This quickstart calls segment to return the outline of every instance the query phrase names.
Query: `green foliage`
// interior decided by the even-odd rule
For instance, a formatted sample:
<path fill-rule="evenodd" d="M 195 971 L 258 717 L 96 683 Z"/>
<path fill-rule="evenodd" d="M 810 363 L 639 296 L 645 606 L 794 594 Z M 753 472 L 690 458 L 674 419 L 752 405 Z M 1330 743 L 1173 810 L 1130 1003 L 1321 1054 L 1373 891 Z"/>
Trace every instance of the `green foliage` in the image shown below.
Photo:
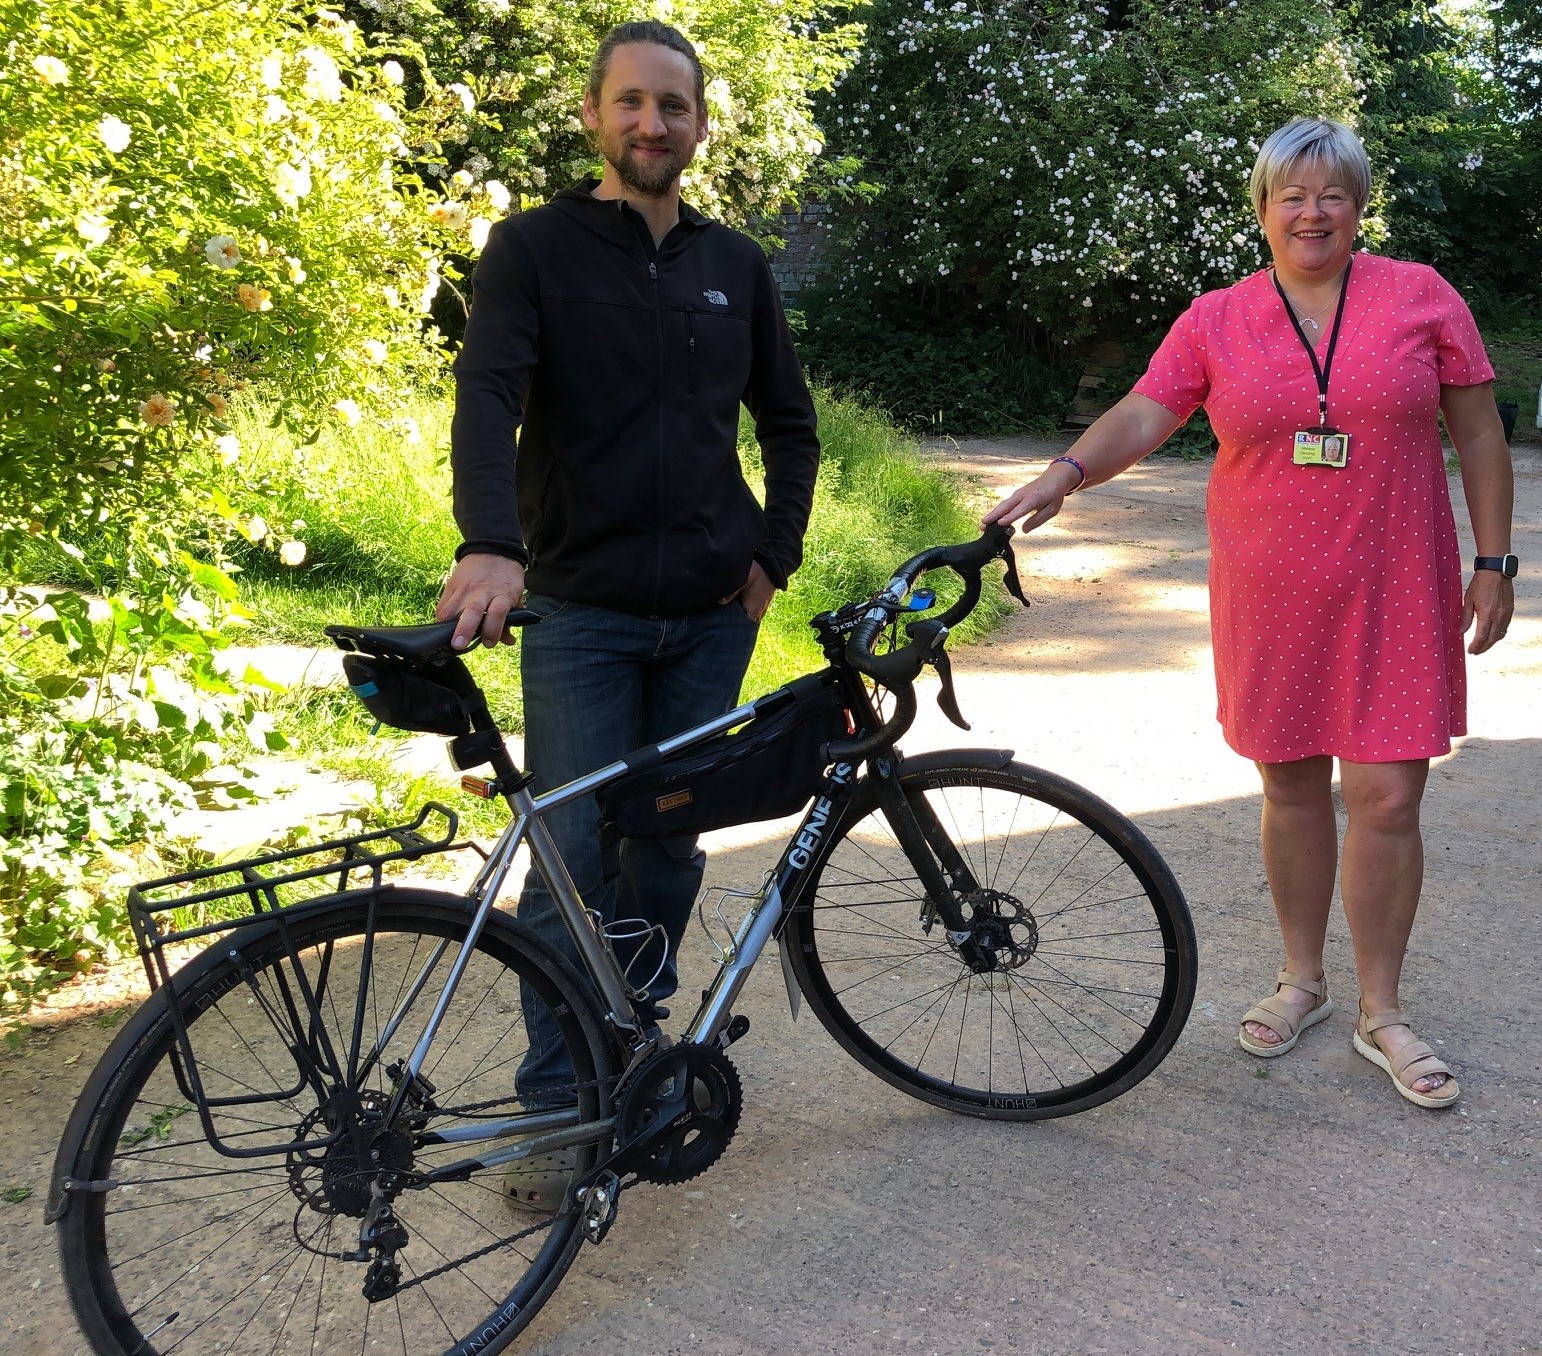
<path fill-rule="evenodd" d="M 1047 350 L 1032 327 L 936 316 L 902 298 L 877 299 L 872 295 L 833 289 L 811 295 L 808 306 L 819 317 L 801 347 L 809 372 L 822 382 L 879 404 L 903 427 L 940 434 L 1043 433 L 1055 429 L 1074 392 L 1079 372 L 1062 351 Z"/>
<path fill-rule="evenodd" d="M 1363 89 L 1359 126 L 1374 166 L 1387 177 L 1382 213 L 1388 254 L 1432 264 L 1461 289 L 1482 318 L 1512 323 L 1533 308 L 1542 267 L 1542 126 L 1524 116 L 1524 87 L 1499 78 L 1500 71 L 1524 71 L 1536 55 L 1506 48 L 1528 30 L 1517 10 L 1504 38 L 1481 11 L 1444 11 L 1430 0 L 1357 0 L 1344 8 L 1340 20 L 1354 53 Z"/>
<path fill-rule="evenodd" d="M 828 88 L 849 62 L 862 30 L 844 19 L 861 0 L 683 0 L 638 6 L 609 0 L 352 0 L 345 9 L 386 46 L 400 39 L 423 52 L 432 75 L 461 100 L 445 137 L 443 160 L 427 168 L 445 178 L 457 170 L 468 176 L 463 189 L 472 196 L 490 179 L 500 200 L 505 186 L 519 202 L 540 201 L 591 172 L 598 161 L 587 145 L 577 116 L 591 59 L 603 34 L 616 23 L 656 16 L 678 27 L 696 46 L 705 67 L 712 136 L 685 177 L 685 198 L 694 206 L 732 224 L 748 225 L 773 212 L 793 193 L 823 148 L 810 108 L 811 96 Z"/>
<path fill-rule="evenodd" d="M 250 796 L 246 772 L 235 762 L 246 750 L 282 748 L 283 738 L 254 700 L 255 673 L 229 674 L 215 661 L 240 613 L 233 605 L 234 583 L 221 572 L 185 556 L 179 563 L 182 591 L 89 597 L 73 592 L 10 588 L 0 591 L 0 815 L 0 1002 L 9 1007 L 52 982 L 58 974 L 116 951 L 125 930 L 118 894 L 129 881 L 157 873 L 162 863 L 154 850 L 175 811 L 196 804 L 229 805 Z"/>
<path fill-rule="evenodd" d="M 434 151 L 440 100 L 410 111 L 353 26 L 304 0 L 254 0 L 213 6 L 193 0 L 0 0 L 0 209 L 0 541 L 0 554 L 9 559 L 25 532 L 118 531 L 126 514 L 154 518 L 185 482 L 189 448 L 222 434 L 229 392 L 256 380 L 282 391 L 276 414 L 297 429 L 312 429 L 329 404 L 344 422 L 391 406 L 393 384 L 439 365 L 421 317 L 441 277 L 441 250 L 454 239 L 441 206 L 402 162 Z"/>

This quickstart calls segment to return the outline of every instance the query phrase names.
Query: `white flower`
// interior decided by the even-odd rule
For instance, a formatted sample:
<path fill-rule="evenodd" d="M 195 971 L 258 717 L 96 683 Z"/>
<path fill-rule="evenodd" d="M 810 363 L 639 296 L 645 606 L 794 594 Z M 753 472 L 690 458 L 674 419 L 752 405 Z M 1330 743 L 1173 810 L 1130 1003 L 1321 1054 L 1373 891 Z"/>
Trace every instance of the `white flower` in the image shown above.
<path fill-rule="evenodd" d="M 64 62 L 50 55 L 39 55 L 33 59 L 31 64 L 34 71 L 45 83 L 52 86 L 65 85 L 69 83 L 69 71 Z"/>
<path fill-rule="evenodd" d="M 306 559 L 306 548 L 303 542 L 296 540 L 288 540 L 281 545 L 278 553 L 280 561 L 283 565 L 290 567 L 298 567 Z"/>
<path fill-rule="evenodd" d="M 264 88 L 274 90 L 281 87 L 283 78 L 282 55 L 276 52 L 264 58 L 260 68 L 260 79 Z"/>
<path fill-rule="evenodd" d="M 452 83 L 447 87 L 449 92 L 454 95 L 460 102 L 464 112 L 469 115 L 475 111 L 476 105 L 475 96 L 469 87 L 462 83 Z"/>
<path fill-rule="evenodd" d="M 394 60 L 387 60 L 380 66 L 380 73 L 385 80 L 393 85 L 401 86 L 405 78 L 405 72 L 400 63 Z"/>
<path fill-rule="evenodd" d="M 307 62 L 307 72 L 302 88 L 307 97 L 317 100 L 332 103 L 338 102 L 342 96 L 343 88 L 340 74 L 333 58 L 323 49 L 316 47 L 303 48 L 300 55 Z"/>
<path fill-rule="evenodd" d="M 210 238 L 204 246 L 204 253 L 209 263 L 219 269 L 230 269 L 240 265 L 241 257 L 236 240 L 229 235 L 217 235 Z"/>
<path fill-rule="evenodd" d="M 275 172 L 274 184 L 275 192 L 288 207 L 293 208 L 297 206 L 299 199 L 307 195 L 312 187 L 309 162 L 302 161 L 298 166 L 286 163 L 280 165 Z"/>
<path fill-rule="evenodd" d="M 1483 163 L 1483 155 L 1480 151 L 1470 153 L 1463 159 L 1463 169 L 1471 171 L 1478 169 Z"/>
<path fill-rule="evenodd" d="M 266 123 L 276 123 L 284 119 L 290 112 L 288 104 L 281 95 L 271 95 L 265 96 L 264 119 Z"/>
<path fill-rule="evenodd" d="M 431 205 L 428 211 L 429 220 L 436 224 L 444 226 L 451 230 L 458 231 L 465 228 L 467 220 L 467 211 L 464 204 L 456 201 L 439 201 Z"/>
<path fill-rule="evenodd" d="M 228 466 L 233 464 L 239 459 L 242 450 L 239 438 L 232 434 L 226 434 L 216 439 L 214 445 L 223 465 Z"/>
<path fill-rule="evenodd" d="M 121 153 L 128 145 L 132 135 L 130 126 L 114 115 L 108 114 L 99 121 L 97 128 L 98 134 L 105 147 L 114 154 Z"/>
<path fill-rule="evenodd" d="M 489 180 L 484 185 L 484 191 L 491 205 L 500 212 L 507 212 L 511 202 L 511 196 L 506 186 L 498 180 Z"/>
<path fill-rule="evenodd" d="M 382 296 L 387 305 L 394 308 L 399 305 L 400 297 L 398 289 L 394 285 L 387 284 L 381 287 Z"/>
<path fill-rule="evenodd" d="M 108 238 L 112 229 L 110 221 L 99 213 L 85 212 L 76 217 L 74 224 L 76 231 L 87 243 L 88 247 L 101 246 Z"/>
<path fill-rule="evenodd" d="M 289 281 L 296 285 L 303 283 L 308 275 L 299 258 L 292 256 L 285 256 Z"/>
<path fill-rule="evenodd" d="M 427 276 L 418 298 L 418 308 L 421 313 L 426 314 L 431 310 L 432 304 L 441 284 L 441 280 L 439 272 L 439 263 L 437 259 L 430 259 L 428 269 Z"/>
<path fill-rule="evenodd" d="M 260 542 L 269 535 L 269 526 L 260 515 L 255 515 L 248 520 L 244 530 L 247 537 L 254 542 Z"/>
<path fill-rule="evenodd" d="M 485 247 L 493 222 L 488 218 L 479 216 L 471 220 L 469 234 L 470 244 L 475 251 L 479 252 Z"/>
<path fill-rule="evenodd" d="M 386 361 L 388 354 L 387 346 L 381 341 L 373 338 L 365 340 L 362 346 L 363 351 L 368 361 L 376 365 L 382 364 Z"/>
<path fill-rule="evenodd" d="M 410 417 L 403 417 L 399 424 L 405 442 L 410 446 L 418 446 L 421 442 L 421 429 L 416 420 Z"/>
<path fill-rule="evenodd" d="M 358 426 L 362 418 L 362 413 L 358 405 L 352 399 L 343 398 L 334 402 L 330 408 L 351 428 Z"/>
<path fill-rule="evenodd" d="M 459 169 L 451 177 L 451 183 L 454 187 L 464 190 L 470 188 L 474 181 L 474 176 L 465 169 Z"/>

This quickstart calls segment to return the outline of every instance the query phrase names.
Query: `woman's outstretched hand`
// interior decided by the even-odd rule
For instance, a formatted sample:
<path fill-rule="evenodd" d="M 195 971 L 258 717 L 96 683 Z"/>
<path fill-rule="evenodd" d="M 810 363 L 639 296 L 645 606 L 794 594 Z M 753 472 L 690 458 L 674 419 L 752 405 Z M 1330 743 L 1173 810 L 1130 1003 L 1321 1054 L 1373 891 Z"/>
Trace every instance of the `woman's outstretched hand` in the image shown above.
<path fill-rule="evenodd" d="M 1002 522 L 1011 523 L 1020 522 L 1020 531 L 1030 532 L 1060 513 L 1067 491 L 1045 483 L 1050 478 L 1047 473 L 1030 483 L 1020 487 L 993 507 L 981 520 L 983 527 Z"/>

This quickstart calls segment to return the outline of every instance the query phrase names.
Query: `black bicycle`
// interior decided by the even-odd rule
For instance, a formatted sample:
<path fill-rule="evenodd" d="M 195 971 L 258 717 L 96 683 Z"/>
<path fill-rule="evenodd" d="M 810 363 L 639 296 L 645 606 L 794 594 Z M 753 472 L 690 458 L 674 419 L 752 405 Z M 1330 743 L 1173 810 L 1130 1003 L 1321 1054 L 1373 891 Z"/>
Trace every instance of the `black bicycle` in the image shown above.
<path fill-rule="evenodd" d="M 1196 945 L 1182 892 L 1153 846 L 1121 813 L 1072 783 L 985 748 L 902 757 L 894 745 L 915 717 L 917 675 L 935 667 L 944 711 L 961 724 L 944 647 L 950 629 L 978 603 L 984 566 L 1004 559 L 1007 585 L 1021 599 L 1006 527 L 971 543 L 929 550 L 906 562 L 876 596 L 813 618 L 829 667 L 552 792 L 533 798 L 462 659 L 448 648 L 454 623 L 397 629 L 330 628 L 360 700 L 392 726 L 444 734 L 470 791 L 505 798 L 515 815 L 464 897 L 392 881 L 392 866 L 460 847 L 454 813 L 431 804 L 412 823 L 143 884 L 128 905 L 153 994 L 120 1033 L 90 1078 L 62 1138 L 48 1203 L 71 1302 L 92 1349 L 103 1356 L 300 1352 L 482 1353 L 503 1350 L 553 1291 L 583 1240 L 603 1240 L 627 1184 L 689 1180 L 722 1155 L 739 1119 L 741 1086 L 727 1051 L 750 1024 L 732 1005 L 769 940 L 777 939 L 795 1017 L 801 996 L 837 1042 L 878 1077 L 925 1102 L 971 1115 L 1023 1121 L 1072 1114 L 1112 1099 L 1150 1074 L 1178 1038 L 1195 993 Z M 633 923 L 598 920 L 578 898 L 542 816 L 575 797 L 598 795 L 613 836 L 674 835 L 807 810 L 775 867 L 742 902 L 736 925 L 718 898 L 720 969 L 684 1033 L 672 1041 L 639 1017 L 637 999 L 663 943 Z M 521 844 L 549 885 L 583 965 L 577 968 L 494 904 Z M 522 1098 L 516 1084 L 535 1014 L 565 1049 L 571 1082 Z M 917 577 L 942 566 L 962 577 L 962 596 L 938 618 Z M 177 969 L 168 951 L 193 942 L 206 949 Z M 531 1173 L 558 1189 L 530 1192 Z"/>

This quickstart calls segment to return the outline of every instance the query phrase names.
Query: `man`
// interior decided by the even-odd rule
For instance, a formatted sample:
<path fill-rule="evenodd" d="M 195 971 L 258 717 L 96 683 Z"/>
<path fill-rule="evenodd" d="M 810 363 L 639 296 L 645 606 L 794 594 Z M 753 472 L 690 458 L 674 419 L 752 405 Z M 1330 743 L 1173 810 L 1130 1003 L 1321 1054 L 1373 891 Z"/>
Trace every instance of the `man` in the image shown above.
<path fill-rule="evenodd" d="M 819 456 L 814 410 L 764 255 L 752 239 L 702 217 L 680 201 L 680 175 L 708 134 L 702 67 L 692 46 L 676 29 L 651 21 L 621 25 L 606 34 L 592 65 L 581 117 L 604 160 L 603 174 L 495 227 L 479 260 L 464 347 L 456 364 L 457 400 L 452 435 L 455 515 L 464 537 L 436 615 L 459 618 L 454 645 L 505 640 L 505 616 L 522 600 L 545 620 L 521 630 L 527 761 L 539 793 L 727 710 L 735 703 L 763 613 L 800 562 Z M 705 858 L 693 838 L 622 842 L 619 879 L 605 881 L 594 800 L 556 812 L 548 821 L 581 895 L 606 920 L 637 918 L 663 925 L 668 946 L 644 947 L 631 974 L 655 1004 L 676 988 L 675 954 L 700 883 Z M 527 994 L 531 1049 L 516 1080 L 528 1106 L 559 1100 L 572 1071 L 542 1046 L 550 1023 Z M 544 883 L 530 871 L 518 915 L 569 955 L 571 944 Z M 736 451 L 740 402 L 751 411 L 765 466 L 765 509 L 746 486 Z"/>

